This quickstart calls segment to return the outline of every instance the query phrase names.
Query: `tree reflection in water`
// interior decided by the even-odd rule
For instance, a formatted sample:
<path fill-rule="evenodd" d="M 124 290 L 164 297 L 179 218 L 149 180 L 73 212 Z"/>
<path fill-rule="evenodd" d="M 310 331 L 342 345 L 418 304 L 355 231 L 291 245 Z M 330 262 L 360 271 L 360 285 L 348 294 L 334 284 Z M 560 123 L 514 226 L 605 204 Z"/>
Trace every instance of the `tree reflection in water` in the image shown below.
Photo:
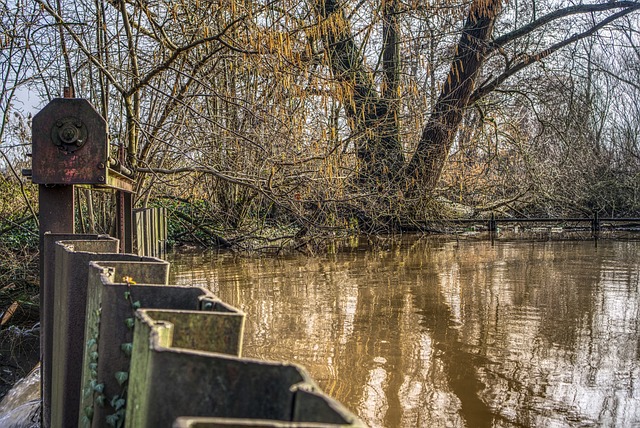
<path fill-rule="evenodd" d="M 248 312 L 244 355 L 296 362 L 306 366 L 325 391 L 347 405 L 373 427 L 453 426 L 492 427 L 533 426 L 631 426 L 640 424 L 639 260 L 640 242 L 599 241 L 597 248 L 592 242 L 522 242 L 446 241 L 429 238 L 402 238 L 371 247 L 348 247 L 328 256 L 267 259 L 236 258 L 228 254 L 173 254 L 174 283 L 206 285 L 222 298 Z"/>

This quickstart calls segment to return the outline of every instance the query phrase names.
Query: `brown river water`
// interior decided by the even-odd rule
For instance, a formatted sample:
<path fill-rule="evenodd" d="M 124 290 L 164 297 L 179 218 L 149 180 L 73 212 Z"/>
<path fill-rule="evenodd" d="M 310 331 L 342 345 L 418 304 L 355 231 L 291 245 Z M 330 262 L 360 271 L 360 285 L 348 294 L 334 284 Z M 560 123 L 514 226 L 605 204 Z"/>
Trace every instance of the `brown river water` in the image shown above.
<path fill-rule="evenodd" d="M 324 391 L 343 403 L 372 427 L 578 427 L 593 426 L 640 427 L 640 241 L 501 242 L 405 237 L 369 245 L 361 242 L 343 246 L 332 253 L 313 257 L 247 258 L 225 253 L 177 253 L 170 255 L 173 283 L 203 286 L 247 313 L 243 356 L 295 362 L 305 366 Z"/>

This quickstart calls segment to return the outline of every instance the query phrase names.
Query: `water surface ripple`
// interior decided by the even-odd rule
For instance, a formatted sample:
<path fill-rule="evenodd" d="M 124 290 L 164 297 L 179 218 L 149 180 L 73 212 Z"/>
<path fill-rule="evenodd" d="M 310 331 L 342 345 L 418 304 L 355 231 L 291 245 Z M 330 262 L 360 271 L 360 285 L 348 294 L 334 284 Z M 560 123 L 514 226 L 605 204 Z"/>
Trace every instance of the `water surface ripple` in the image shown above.
<path fill-rule="evenodd" d="M 244 258 L 222 253 L 172 254 L 172 282 L 204 286 L 248 314 L 243 355 L 275 360 L 286 360 L 303 364 L 326 392 L 343 403 L 373 427 L 537 427 L 640 426 L 640 348 L 639 321 L 640 242 L 600 241 L 596 247 L 593 242 L 514 242 L 452 241 L 408 237 L 372 247 L 361 245 L 316 257 Z"/>

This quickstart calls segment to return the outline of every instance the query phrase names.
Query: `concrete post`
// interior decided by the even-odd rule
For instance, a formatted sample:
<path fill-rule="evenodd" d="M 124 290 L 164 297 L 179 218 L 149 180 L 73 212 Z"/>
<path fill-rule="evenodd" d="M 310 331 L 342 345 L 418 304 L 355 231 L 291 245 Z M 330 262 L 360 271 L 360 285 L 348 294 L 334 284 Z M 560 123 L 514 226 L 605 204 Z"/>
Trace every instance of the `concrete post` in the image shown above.
<path fill-rule="evenodd" d="M 129 373 L 133 338 L 133 319 L 137 307 L 182 309 L 196 311 L 210 311 L 223 305 L 212 293 L 204 288 L 166 285 L 168 270 L 168 262 L 90 262 L 85 331 L 86 343 L 84 353 L 81 408 L 78 425 L 82 427 L 107 427 L 107 421 L 123 420 L 128 394 L 123 393 L 127 388 L 126 381 L 122 383 L 117 379 L 116 373 Z M 205 323 L 192 326 L 195 331 L 202 331 L 210 326 Z M 235 343 L 232 350 L 239 352 L 240 343 Z M 230 314 L 239 315 L 237 311 L 229 309 Z"/>
<path fill-rule="evenodd" d="M 40 264 L 40 321 L 41 325 L 40 344 L 41 378 L 41 390 L 42 406 L 41 423 L 44 428 L 51 427 L 51 385 L 52 377 L 54 313 L 55 287 L 55 269 L 56 265 L 55 254 L 56 242 L 62 240 L 76 239 L 91 240 L 99 239 L 99 235 L 76 235 L 69 233 L 55 233 L 45 232 L 41 237 Z"/>
<path fill-rule="evenodd" d="M 213 312 L 209 314 L 186 311 L 161 311 L 141 309 L 137 311 L 129 386 L 130 399 L 127 406 L 126 427 L 144 428 L 161 426 L 176 420 L 177 426 L 305 426 L 363 426 L 360 421 L 340 404 L 323 394 L 304 369 L 296 365 L 239 358 L 233 355 L 233 343 L 237 321 L 233 314 Z M 200 420 L 176 418 L 184 415 L 207 418 Z M 279 422 L 285 425 L 262 425 Z"/>
<path fill-rule="evenodd" d="M 97 260 L 144 261 L 159 261 L 158 259 L 144 258 L 130 254 L 118 254 L 118 240 L 112 238 L 96 240 L 57 241 L 55 252 L 55 290 L 53 310 L 53 337 L 51 399 L 51 426 L 55 428 L 73 427 L 77 424 L 79 411 L 83 352 L 85 341 L 84 337 L 87 288 L 89 262 Z"/>

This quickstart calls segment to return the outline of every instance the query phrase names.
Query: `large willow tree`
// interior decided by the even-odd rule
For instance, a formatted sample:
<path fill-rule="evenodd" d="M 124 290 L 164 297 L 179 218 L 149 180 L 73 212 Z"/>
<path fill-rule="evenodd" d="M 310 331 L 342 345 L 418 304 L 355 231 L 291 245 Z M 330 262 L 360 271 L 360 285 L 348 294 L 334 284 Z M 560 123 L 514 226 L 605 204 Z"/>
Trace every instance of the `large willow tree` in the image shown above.
<path fill-rule="evenodd" d="M 564 47 L 588 37 L 615 21 L 640 9 L 640 4 L 634 1 L 610 2 L 575 5 L 548 11 L 540 15 L 535 13 L 536 1 L 532 2 L 533 11 L 530 18 L 519 25 L 511 21 L 509 30 L 495 35 L 495 27 L 500 18 L 513 20 L 519 11 L 503 11 L 503 0 L 477 0 L 469 2 L 438 2 L 444 13 L 452 13 L 447 7 L 464 9 L 466 17 L 460 29 L 453 28 L 459 35 L 447 73 L 443 75 L 437 100 L 432 106 L 416 147 L 411 157 L 405 160 L 398 120 L 402 58 L 399 47 L 407 45 L 402 38 L 399 23 L 405 13 L 409 13 L 409 6 L 398 0 L 385 0 L 380 3 L 378 13 L 382 15 L 383 35 L 380 46 L 380 66 L 382 70 L 380 83 L 376 85 L 375 72 L 365 62 L 362 46 L 357 44 L 348 17 L 350 3 L 338 0 L 321 0 L 314 4 L 333 77 L 347 88 L 341 100 L 352 132 L 364 133 L 365 137 L 358 140 L 357 154 L 366 180 L 379 186 L 385 183 L 410 182 L 408 188 L 414 188 L 416 183 L 425 192 L 433 191 L 441 175 L 466 109 L 483 99 L 508 79 L 533 64 L 543 60 Z M 585 27 L 575 23 L 571 33 L 565 36 L 561 32 L 551 35 L 544 28 L 560 20 L 573 25 L 567 18 L 586 13 L 592 18 L 591 24 Z M 533 34 L 543 39 L 537 43 L 519 43 Z M 429 4 L 420 7 L 427 10 L 438 7 Z M 488 70 L 482 68 L 493 62 Z"/>

